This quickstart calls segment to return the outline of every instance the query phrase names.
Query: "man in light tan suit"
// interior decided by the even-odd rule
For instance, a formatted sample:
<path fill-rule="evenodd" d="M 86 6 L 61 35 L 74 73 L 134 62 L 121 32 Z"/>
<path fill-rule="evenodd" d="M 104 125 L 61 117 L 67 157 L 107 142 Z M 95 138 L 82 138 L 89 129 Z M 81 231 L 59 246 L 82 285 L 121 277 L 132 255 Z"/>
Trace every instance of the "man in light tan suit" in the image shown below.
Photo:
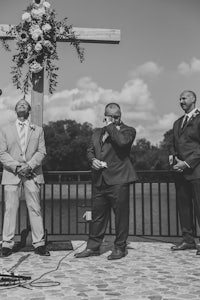
<path fill-rule="evenodd" d="M 16 224 L 17 213 L 19 205 L 19 196 L 22 186 L 24 189 L 25 197 L 28 210 L 32 234 L 32 241 L 35 253 L 41 255 L 47 256 L 51 254 L 46 249 L 44 238 L 44 231 L 40 203 L 40 184 L 44 183 L 44 180 L 41 165 L 46 153 L 43 128 L 29 123 L 28 119 L 31 108 L 29 103 L 23 99 L 18 101 L 15 107 L 17 118 L 16 122 L 5 126 L 1 129 L 0 144 L 0 160 L 3 165 L 2 185 L 4 185 L 5 191 L 5 209 L 3 229 L 2 256 L 8 256 L 12 254 L 12 249 L 14 245 L 14 239 Z"/>

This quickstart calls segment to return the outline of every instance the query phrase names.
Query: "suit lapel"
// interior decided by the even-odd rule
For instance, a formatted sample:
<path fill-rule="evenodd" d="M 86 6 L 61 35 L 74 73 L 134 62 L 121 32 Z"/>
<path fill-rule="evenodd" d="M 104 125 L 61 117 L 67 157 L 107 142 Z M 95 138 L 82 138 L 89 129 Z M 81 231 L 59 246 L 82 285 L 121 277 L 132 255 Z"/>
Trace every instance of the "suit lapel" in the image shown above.
<path fill-rule="evenodd" d="M 22 150 L 21 147 L 21 145 L 19 136 L 15 122 L 12 126 L 12 129 L 11 129 L 16 140 L 21 150 Z"/>
<path fill-rule="evenodd" d="M 31 135 L 32 135 L 33 129 L 30 128 L 30 124 L 29 123 L 27 136 L 26 149 L 27 149 L 30 139 Z"/>
<path fill-rule="evenodd" d="M 102 147 L 105 141 L 103 143 L 103 137 L 105 133 L 106 129 L 104 126 L 103 128 L 101 128 L 100 134 L 98 138 L 99 138 L 99 142 L 101 147 Z"/>
<path fill-rule="evenodd" d="M 182 124 L 184 116 L 180 118 L 178 124 L 177 125 L 178 129 L 177 127 L 178 131 L 178 136 L 180 136 L 184 131 L 187 125 L 187 123 L 183 129 L 181 128 L 182 126 Z"/>

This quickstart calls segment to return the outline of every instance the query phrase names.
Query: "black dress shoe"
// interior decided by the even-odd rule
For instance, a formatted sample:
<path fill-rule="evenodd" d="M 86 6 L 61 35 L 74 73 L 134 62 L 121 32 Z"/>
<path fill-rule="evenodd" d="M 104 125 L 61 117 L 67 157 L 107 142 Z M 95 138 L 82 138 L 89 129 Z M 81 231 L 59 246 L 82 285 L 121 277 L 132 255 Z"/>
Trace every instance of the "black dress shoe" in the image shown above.
<path fill-rule="evenodd" d="M 12 249 L 11 248 L 3 247 L 2 248 L 2 256 L 5 257 L 10 256 L 12 253 Z"/>
<path fill-rule="evenodd" d="M 50 256 L 50 252 L 47 250 L 45 244 L 44 246 L 40 246 L 34 249 L 35 254 L 37 254 L 41 256 Z"/>
<path fill-rule="evenodd" d="M 197 249 L 196 255 L 200 255 L 200 249 Z"/>
<path fill-rule="evenodd" d="M 180 244 L 172 246 L 171 249 L 173 251 L 183 250 L 192 249 L 196 249 L 196 244 L 194 243 L 188 243 L 183 241 L 183 242 L 180 243 Z"/>
<path fill-rule="evenodd" d="M 197 250 L 196 255 L 200 255 L 200 243 L 198 243 L 196 244 L 196 248 Z"/>
<path fill-rule="evenodd" d="M 128 254 L 128 251 L 127 250 L 123 251 L 119 249 L 114 249 L 111 254 L 106 258 L 109 260 L 113 260 L 120 259 L 124 257 Z"/>
<path fill-rule="evenodd" d="M 86 249 L 82 251 L 82 252 L 74 254 L 75 257 L 78 258 L 84 258 L 92 256 L 98 256 L 100 255 L 100 251 L 98 250 Z"/>

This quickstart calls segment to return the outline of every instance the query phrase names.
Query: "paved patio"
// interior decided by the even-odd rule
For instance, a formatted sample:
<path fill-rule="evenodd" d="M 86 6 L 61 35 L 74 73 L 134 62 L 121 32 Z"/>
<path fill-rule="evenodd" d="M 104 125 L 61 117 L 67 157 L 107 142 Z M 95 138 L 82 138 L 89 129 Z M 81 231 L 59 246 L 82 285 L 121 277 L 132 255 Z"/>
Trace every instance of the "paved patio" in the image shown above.
<path fill-rule="evenodd" d="M 196 256 L 196 250 L 176 252 L 171 252 L 170 248 L 172 244 L 159 242 L 130 242 L 128 252 L 128 256 L 118 261 L 108 261 L 107 256 L 110 252 L 111 242 L 105 242 L 103 248 L 102 256 L 79 259 L 74 258 L 74 253 L 78 252 L 85 248 L 85 241 L 72 241 L 74 251 L 52 251 L 50 257 L 41 257 L 31 252 L 18 252 L 7 258 L 0 258 L 1 269 L 9 270 L 19 262 L 24 259 L 16 268 L 14 272 L 20 275 L 31 276 L 31 279 L 22 287 L 0 287 L 0 299 L 12 300 L 42 300 L 46 299 L 86 300 L 86 299 L 95 300 L 111 299 L 116 300 L 133 300 L 146 299 L 157 300 L 200 299 L 200 257 Z"/>

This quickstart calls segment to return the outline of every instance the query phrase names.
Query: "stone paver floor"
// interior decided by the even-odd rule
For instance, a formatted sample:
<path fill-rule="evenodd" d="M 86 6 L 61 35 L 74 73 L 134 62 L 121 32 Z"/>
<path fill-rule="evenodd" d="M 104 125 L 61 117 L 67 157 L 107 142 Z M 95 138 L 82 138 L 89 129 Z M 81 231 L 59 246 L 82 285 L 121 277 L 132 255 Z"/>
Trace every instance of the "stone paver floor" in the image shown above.
<path fill-rule="evenodd" d="M 129 245 L 129 254 L 124 259 L 113 261 L 108 261 L 107 256 L 111 251 L 104 252 L 101 256 L 78 259 L 74 258 L 74 253 L 81 251 L 85 248 L 85 241 L 72 241 L 74 251 L 52 251 L 50 257 L 41 257 L 31 252 L 19 252 L 14 254 L 7 258 L 0 258 L 0 265 L 2 269 L 10 270 L 17 262 L 25 257 L 25 255 L 30 254 L 14 271 L 21 275 L 30 275 L 32 279 L 24 285 L 28 288 L 18 287 L 0 287 L 0 299 L 3 300 L 49 300 L 53 299 L 80 300 L 101 300 L 105 299 L 122 300 L 138 300 L 142 299 L 159 300 L 179 300 L 189 299 L 191 300 L 200 299 L 200 257 L 196 256 L 196 250 L 173 252 L 169 251 L 172 244 L 159 242 L 131 242 Z"/>

